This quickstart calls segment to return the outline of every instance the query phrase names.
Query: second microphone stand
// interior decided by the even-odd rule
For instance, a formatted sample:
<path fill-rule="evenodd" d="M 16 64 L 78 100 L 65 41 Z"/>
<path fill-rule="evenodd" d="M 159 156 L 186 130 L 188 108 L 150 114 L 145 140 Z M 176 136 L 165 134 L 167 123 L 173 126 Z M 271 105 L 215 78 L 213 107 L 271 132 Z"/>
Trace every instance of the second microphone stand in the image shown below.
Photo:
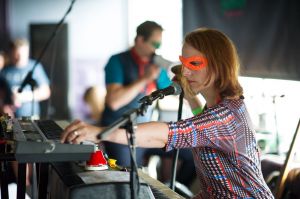
<path fill-rule="evenodd" d="M 26 163 L 18 163 L 18 178 L 17 197 L 18 199 L 25 198 L 25 194 L 26 182 L 25 184 L 26 178 Z M 31 112 L 31 113 L 32 118 L 35 114 L 35 108 L 34 110 L 35 104 L 35 98 L 34 91 L 37 86 L 37 83 L 35 79 L 33 79 L 33 71 L 30 71 L 26 77 L 24 81 L 25 83 L 29 85 L 31 90 L 32 96 L 31 105 L 32 103 Z M 32 189 L 32 197 L 33 199 L 37 199 L 38 198 L 37 183 L 37 179 L 36 164 L 34 161 L 32 164 L 32 182 L 33 180 Z M 32 119 L 31 116 L 30 119 Z"/>
<path fill-rule="evenodd" d="M 175 149 L 173 154 L 172 169 L 171 180 L 170 185 L 170 189 L 175 190 L 176 175 L 177 165 L 179 153 L 179 149 Z M 180 121 L 182 118 L 182 110 L 183 104 L 184 92 L 181 92 L 181 93 L 179 97 L 179 105 L 178 110 L 177 121 Z"/>

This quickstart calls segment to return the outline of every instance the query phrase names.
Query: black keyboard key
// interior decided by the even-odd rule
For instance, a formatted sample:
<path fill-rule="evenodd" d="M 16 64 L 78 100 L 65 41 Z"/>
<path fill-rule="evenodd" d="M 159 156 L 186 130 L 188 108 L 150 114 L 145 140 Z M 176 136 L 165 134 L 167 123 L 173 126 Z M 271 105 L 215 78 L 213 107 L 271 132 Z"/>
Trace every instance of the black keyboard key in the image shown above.
<path fill-rule="evenodd" d="M 52 140 L 59 140 L 60 138 L 60 136 L 63 130 L 54 120 L 39 120 L 35 122 L 41 130 L 44 135 L 45 135 L 47 139 Z"/>

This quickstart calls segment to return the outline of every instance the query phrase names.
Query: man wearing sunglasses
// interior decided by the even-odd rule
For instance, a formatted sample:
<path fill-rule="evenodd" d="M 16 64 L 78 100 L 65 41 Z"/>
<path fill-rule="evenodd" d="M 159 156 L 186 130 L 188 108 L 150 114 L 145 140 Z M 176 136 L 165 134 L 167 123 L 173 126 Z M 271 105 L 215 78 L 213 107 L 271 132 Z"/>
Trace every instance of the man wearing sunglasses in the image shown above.
<path fill-rule="evenodd" d="M 105 68 L 105 78 L 107 93 L 105 101 L 105 107 L 100 124 L 103 126 L 108 126 L 121 117 L 126 112 L 140 106 L 138 100 L 144 96 L 149 94 L 155 90 L 164 88 L 170 85 L 171 81 L 167 75 L 166 69 L 156 64 L 154 60 L 155 52 L 161 45 L 162 35 L 163 28 L 155 22 L 151 21 L 146 21 L 137 27 L 136 34 L 133 47 L 123 52 L 111 56 Z M 130 166 L 130 154 L 128 148 L 129 146 L 107 142 L 104 146 L 109 157 L 116 159 L 118 164 L 124 166 Z M 149 107 L 145 116 L 137 118 L 137 123 L 150 121 L 152 111 L 150 107 Z M 137 148 L 137 161 L 138 165 L 142 165 L 143 156 L 145 149 Z"/>

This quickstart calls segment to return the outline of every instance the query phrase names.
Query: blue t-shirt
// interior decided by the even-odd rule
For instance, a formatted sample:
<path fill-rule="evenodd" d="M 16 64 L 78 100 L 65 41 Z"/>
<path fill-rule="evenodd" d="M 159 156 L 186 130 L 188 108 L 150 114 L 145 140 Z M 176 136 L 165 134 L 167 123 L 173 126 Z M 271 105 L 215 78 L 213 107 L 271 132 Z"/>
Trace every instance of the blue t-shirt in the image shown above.
<path fill-rule="evenodd" d="M 35 63 L 35 60 L 30 59 L 27 65 L 23 67 L 18 67 L 11 65 L 5 66 L 1 72 L 1 73 L 5 78 L 10 86 L 12 90 L 17 90 L 20 86 L 28 73 L 33 67 Z M 34 103 L 34 112 L 32 115 L 32 102 L 28 102 L 22 103 L 21 107 L 17 108 L 15 113 L 15 117 L 38 115 L 39 117 L 40 111 L 39 103 L 36 100 Z M 39 87 L 43 85 L 49 85 L 49 80 L 41 64 L 37 64 L 32 77 L 36 82 L 37 83 L 37 87 Z M 24 89 L 23 91 L 31 91 L 31 88 L 28 84 Z"/>

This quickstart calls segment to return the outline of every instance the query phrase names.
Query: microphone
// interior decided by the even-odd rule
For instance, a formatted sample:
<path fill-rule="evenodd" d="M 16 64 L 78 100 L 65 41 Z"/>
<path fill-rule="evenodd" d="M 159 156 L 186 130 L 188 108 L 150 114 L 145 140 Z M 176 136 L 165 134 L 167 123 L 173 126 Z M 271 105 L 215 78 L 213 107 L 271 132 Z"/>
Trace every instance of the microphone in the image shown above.
<path fill-rule="evenodd" d="M 181 65 L 176 65 L 171 68 L 171 72 L 176 75 L 181 74 L 181 66 L 183 65 L 179 64 Z"/>
<path fill-rule="evenodd" d="M 164 58 L 160 55 L 154 54 L 153 57 L 153 63 L 164 68 L 168 68 L 172 63 L 172 62 Z"/>
<path fill-rule="evenodd" d="M 152 104 L 153 101 L 159 98 L 160 99 L 164 98 L 164 96 L 171 95 L 177 95 L 181 94 L 182 90 L 181 86 L 178 83 L 174 82 L 171 85 L 163 89 L 160 89 L 153 92 L 150 95 L 146 96 L 145 96 L 139 100 L 139 103 L 143 103 Z"/>
<path fill-rule="evenodd" d="M 36 82 L 32 77 L 33 73 L 33 70 L 32 70 L 28 72 L 21 85 L 18 89 L 18 91 L 20 94 L 28 83 L 32 88 L 36 87 L 37 83 Z"/>

